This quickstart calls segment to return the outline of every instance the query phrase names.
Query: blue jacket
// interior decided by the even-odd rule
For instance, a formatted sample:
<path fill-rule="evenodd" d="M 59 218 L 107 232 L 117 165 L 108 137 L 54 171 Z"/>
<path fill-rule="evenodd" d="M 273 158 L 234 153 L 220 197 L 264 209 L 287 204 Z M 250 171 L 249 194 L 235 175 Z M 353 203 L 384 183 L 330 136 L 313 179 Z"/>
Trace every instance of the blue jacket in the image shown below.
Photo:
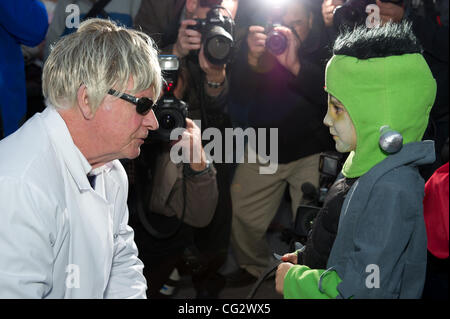
<path fill-rule="evenodd" d="M 4 135 L 7 136 L 16 130 L 26 113 L 26 92 L 24 62 L 20 44 L 22 44 L 32 47 L 37 45 L 44 40 L 48 26 L 48 19 L 46 10 L 43 4 L 36 0 L 16 0 L 12 1 L 0 0 L 0 92 L 1 96 L 0 103 L 1 119 L 2 117 Z"/>

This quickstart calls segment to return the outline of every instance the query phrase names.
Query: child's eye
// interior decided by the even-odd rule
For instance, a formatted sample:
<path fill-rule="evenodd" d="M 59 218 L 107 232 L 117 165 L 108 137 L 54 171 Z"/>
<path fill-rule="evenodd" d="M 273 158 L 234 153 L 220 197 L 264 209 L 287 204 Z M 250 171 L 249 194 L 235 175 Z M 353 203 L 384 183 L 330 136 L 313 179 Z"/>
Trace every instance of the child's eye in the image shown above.
<path fill-rule="evenodd" d="M 343 108 L 340 107 L 333 104 L 333 108 L 336 113 L 338 114 L 342 112 L 343 112 Z"/>

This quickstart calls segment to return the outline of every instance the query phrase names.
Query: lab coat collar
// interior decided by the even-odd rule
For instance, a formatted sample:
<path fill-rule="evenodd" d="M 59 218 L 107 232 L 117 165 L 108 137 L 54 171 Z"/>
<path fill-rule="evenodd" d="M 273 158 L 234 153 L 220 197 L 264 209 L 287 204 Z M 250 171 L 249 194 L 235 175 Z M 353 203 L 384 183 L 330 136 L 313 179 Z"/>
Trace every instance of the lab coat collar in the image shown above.
<path fill-rule="evenodd" d="M 55 146 L 57 152 L 60 152 L 63 159 L 71 175 L 75 181 L 80 191 L 81 192 L 91 190 L 91 186 L 86 175 L 93 170 L 91 166 L 85 157 L 74 143 L 67 126 L 62 117 L 52 105 L 48 105 L 46 109 L 42 113 L 42 117 L 50 137 Z"/>

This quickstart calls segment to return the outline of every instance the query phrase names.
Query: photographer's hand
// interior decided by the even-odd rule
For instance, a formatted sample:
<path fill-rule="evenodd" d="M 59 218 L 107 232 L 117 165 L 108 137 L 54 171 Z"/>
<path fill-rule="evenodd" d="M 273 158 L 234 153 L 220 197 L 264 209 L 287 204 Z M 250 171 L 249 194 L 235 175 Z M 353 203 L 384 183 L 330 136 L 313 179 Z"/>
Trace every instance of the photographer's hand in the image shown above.
<path fill-rule="evenodd" d="M 182 152 L 185 154 L 189 154 L 190 158 L 185 160 L 189 161 L 191 169 L 195 171 L 201 171 L 205 169 L 207 165 L 206 159 L 206 155 L 203 149 L 201 137 L 201 131 L 199 127 L 190 119 L 186 117 L 186 129 L 183 133 L 181 137 L 177 142 L 185 151 Z"/>
<path fill-rule="evenodd" d="M 249 50 L 248 55 L 248 61 L 249 65 L 256 68 L 258 64 L 259 59 L 265 51 L 265 45 L 267 37 L 264 27 L 260 26 L 250 26 L 248 35 L 247 40 Z"/>
<path fill-rule="evenodd" d="M 206 58 L 204 54 L 204 48 L 202 47 L 199 54 L 199 64 L 202 70 L 204 71 L 206 79 L 205 85 L 206 93 L 210 96 L 214 97 L 219 95 L 223 89 L 223 85 L 219 87 L 212 87 L 208 86 L 208 82 L 210 83 L 223 84 L 226 77 L 226 64 L 220 65 L 215 65 L 209 62 Z"/>
<path fill-rule="evenodd" d="M 300 41 L 296 35 L 289 28 L 280 26 L 275 28 L 278 31 L 283 33 L 286 37 L 288 41 L 288 46 L 284 53 L 275 56 L 279 63 L 288 70 L 296 77 L 300 71 L 301 66 L 300 61 L 298 55 L 298 51 L 300 47 Z"/>
<path fill-rule="evenodd" d="M 290 268 L 294 266 L 292 263 L 284 262 L 286 263 L 281 263 L 278 267 L 276 273 L 275 281 L 276 287 L 275 287 L 277 292 L 282 295 L 283 295 L 284 287 L 284 280 L 287 273 Z"/>
<path fill-rule="evenodd" d="M 173 51 L 172 53 L 180 58 L 182 58 L 189 54 L 190 50 L 199 50 L 201 47 L 201 33 L 195 30 L 189 29 L 188 30 L 188 26 L 196 25 L 197 22 L 194 20 L 184 20 L 181 24 L 178 33 L 177 41 L 173 47 Z"/>
<path fill-rule="evenodd" d="M 381 2 L 380 0 L 376 0 L 376 5 L 380 8 L 380 12 L 381 24 L 383 25 L 389 22 L 400 23 L 402 20 L 405 12 L 402 6 L 396 4 L 385 2 Z"/>
<path fill-rule="evenodd" d="M 322 4 L 322 14 L 324 22 L 325 25 L 329 27 L 333 25 L 333 13 L 336 7 L 343 4 L 344 0 L 324 0 Z"/>

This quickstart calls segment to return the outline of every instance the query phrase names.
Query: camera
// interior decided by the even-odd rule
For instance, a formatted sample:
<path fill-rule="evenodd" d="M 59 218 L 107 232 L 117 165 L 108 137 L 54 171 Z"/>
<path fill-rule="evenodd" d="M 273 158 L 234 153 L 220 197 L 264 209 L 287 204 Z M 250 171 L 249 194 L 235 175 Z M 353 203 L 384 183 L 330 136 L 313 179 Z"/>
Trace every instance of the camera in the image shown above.
<path fill-rule="evenodd" d="M 150 131 L 149 136 L 151 140 L 160 141 L 170 141 L 170 135 L 173 129 L 178 128 L 186 128 L 186 118 L 188 114 L 188 105 L 174 96 L 174 90 L 176 86 L 178 78 L 179 62 L 178 57 L 174 55 L 159 55 L 159 62 L 165 80 L 164 89 L 164 93 L 161 99 L 157 103 L 154 108 L 155 114 L 159 124 L 159 129 L 155 131 Z"/>
<path fill-rule="evenodd" d="M 222 65 L 228 63 L 231 59 L 234 46 L 234 21 L 230 13 L 228 12 L 229 16 L 224 16 L 221 11 L 226 9 L 220 6 L 213 6 L 205 19 L 196 19 L 196 25 L 190 26 L 187 28 L 195 30 L 201 33 L 203 42 L 204 52 L 206 59 L 211 63 L 217 65 Z"/>
<path fill-rule="evenodd" d="M 349 0 L 341 6 L 336 7 L 333 18 L 334 23 L 335 27 L 352 27 L 356 25 L 364 24 L 367 18 L 366 7 L 371 4 L 376 4 L 376 0 Z M 381 0 L 381 2 L 389 2 L 398 5 L 403 5 L 403 0 Z"/>
<path fill-rule="evenodd" d="M 283 9 L 281 5 L 275 4 L 271 9 L 271 13 L 269 17 L 269 23 L 265 30 L 268 30 L 266 42 L 266 47 L 268 51 L 275 55 L 279 55 L 285 52 L 287 48 L 288 44 L 288 40 L 284 34 L 274 29 L 282 25 Z"/>

